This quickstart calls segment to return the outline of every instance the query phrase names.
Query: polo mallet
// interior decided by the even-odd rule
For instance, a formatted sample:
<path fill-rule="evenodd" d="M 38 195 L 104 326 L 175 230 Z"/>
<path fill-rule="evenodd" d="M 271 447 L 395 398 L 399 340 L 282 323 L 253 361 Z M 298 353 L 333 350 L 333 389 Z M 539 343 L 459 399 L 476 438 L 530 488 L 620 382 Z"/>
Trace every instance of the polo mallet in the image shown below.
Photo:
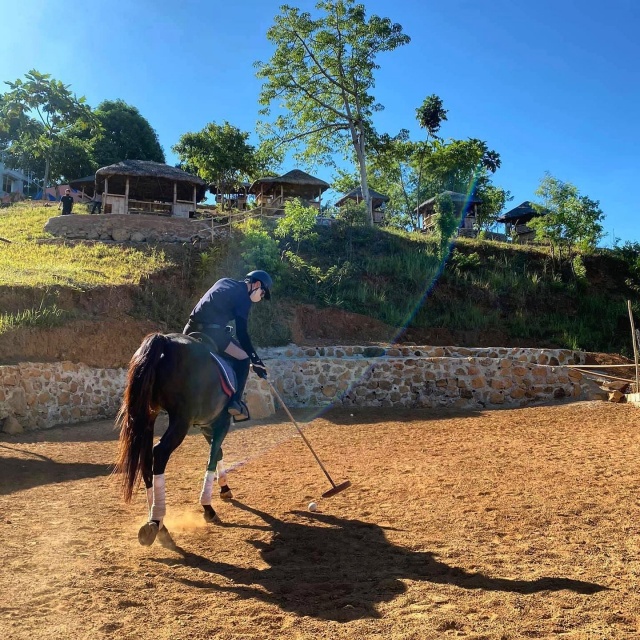
<path fill-rule="evenodd" d="M 323 499 L 333 496 L 342 491 L 348 488 L 351 484 L 349 480 L 337 485 L 333 480 L 316 453 L 308 440 L 292 415 L 287 406 L 283 401 L 276 389 L 269 379 L 265 377 L 272 391 L 284 409 L 292 423 L 293 423 L 304 442 L 309 448 L 318 464 L 333 487 L 322 494 Z"/>

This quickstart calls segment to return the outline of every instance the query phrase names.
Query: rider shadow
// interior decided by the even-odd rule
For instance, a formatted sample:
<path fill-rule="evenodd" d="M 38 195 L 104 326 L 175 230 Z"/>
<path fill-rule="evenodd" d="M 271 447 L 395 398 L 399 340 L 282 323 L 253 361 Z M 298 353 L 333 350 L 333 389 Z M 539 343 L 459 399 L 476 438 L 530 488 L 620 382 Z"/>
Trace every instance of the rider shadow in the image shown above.
<path fill-rule="evenodd" d="M 10 456 L 6 457 L 0 456 L 0 464 L 2 480 L 0 484 L 0 495 L 6 495 L 35 487 L 109 475 L 112 471 L 112 465 L 91 463 L 62 463 L 32 452 L 15 449 L 15 451 L 28 454 L 29 458 Z"/>
<path fill-rule="evenodd" d="M 480 573 L 471 573 L 436 560 L 431 552 L 416 552 L 390 543 L 384 535 L 385 528 L 374 524 L 322 514 L 293 511 L 294 515 L 308 519 L 306 523 L 286 522 L 234 500 L 234 506 L 261 517 L 266 525 L 232 525 L 225 526 L 272 531 L 271 542 L 250 540 L 269 567 L 265 569 L 236 567 L 227 563 L 211 560 L 180 548 L 175 550 L 182 555 L 180 563 L 206 573 L 220 575 L 235 584 L 227 586 L 205 579 L 175 578 L 187 586 L 235 593 L 240 597 L 258 599 L 299 615 L 344 622 L 357 619 L 380 617 L 374 605 L 392 600 L 407 590 L 402 580 L 426 581 L 432 583 L 454 585 L 461 588 L 531 594 L 543 591 L 567 590 L 582 594 L 593 594 L 608 588 L 599 584 L 564 578 L 545 577 L 530 581 L 496 578 Z M 169 565 L 175 565 L 175 559 L 157 560 Z M 314 526 L 315 522 L 330 526 Z"/>

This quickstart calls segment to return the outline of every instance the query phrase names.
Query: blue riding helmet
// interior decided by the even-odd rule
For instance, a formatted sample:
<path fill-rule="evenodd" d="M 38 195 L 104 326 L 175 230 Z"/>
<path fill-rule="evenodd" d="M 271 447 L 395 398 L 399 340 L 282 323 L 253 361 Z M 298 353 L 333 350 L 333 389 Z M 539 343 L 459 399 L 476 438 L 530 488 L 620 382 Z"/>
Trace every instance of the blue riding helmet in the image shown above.
<path fill-rule="evenodd" d="M 270 275 L 266 272 L 262 270 L 255 270 L 248 273 L 245 277 L 245 281 L 254 282 L 260 282 L 265 292 L 264 297 L 267 301 L 271 298 L 270 290 L 273 284 L 273 281 Z"/>

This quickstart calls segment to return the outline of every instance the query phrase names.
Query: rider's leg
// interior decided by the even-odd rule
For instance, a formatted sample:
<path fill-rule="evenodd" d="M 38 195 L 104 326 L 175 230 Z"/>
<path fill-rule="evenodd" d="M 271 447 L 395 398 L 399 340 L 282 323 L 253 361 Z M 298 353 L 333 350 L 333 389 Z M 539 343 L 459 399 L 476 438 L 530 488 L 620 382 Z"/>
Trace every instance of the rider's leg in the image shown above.
<path fill-rule="evenodd" d="M 241 415 L 243 411 L 240 401 L 241 401 L 248 376 L 250 367 L 250 360 L 246 353 L 233 339 L 227 346 L 223 352 L 230 357 L 228 359 L 236 375 L 236 391 L 230 400 L 229 405 L 229 412 L 233 415 Z"/>

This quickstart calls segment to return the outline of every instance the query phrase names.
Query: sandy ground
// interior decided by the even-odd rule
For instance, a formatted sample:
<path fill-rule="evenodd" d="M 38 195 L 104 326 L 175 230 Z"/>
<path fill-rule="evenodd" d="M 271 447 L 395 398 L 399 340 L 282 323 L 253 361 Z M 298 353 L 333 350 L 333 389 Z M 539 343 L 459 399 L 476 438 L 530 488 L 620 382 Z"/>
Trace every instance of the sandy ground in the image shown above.
<path fill-rule="evenodd" d="M 640 528 L 638 512 L 640 441 L 638 407 L 600 403 L 576 404 L 474 413 L 367 411 L 331 411 L 309 423 L 304 430 L 337 483 L 348 478 L 354 486 L 329 500 L 319 497 L 330 485 L 291 425 L 279 419 L 232 431 L 225 444 L 225 462 L 234 466 L 228 477 L 238 500 L 231 503 L 214 502 L 224 525 L 206 525 L 197 502 L 207 451 L 205 440 L 194 431 L 171 459 L 167 472 L 168 526 L 180 548 L 140 547 L 136 533 L 146 516 L 142 488 L 130 506 L 122 503 L 108 471 L 118 445 L 110 422 L 102 422 L 0 439 L 0 628 L 3 640 L 17 638 L 289 639 L 564 638 L 640 638 Z M 316 514 L 305 509 L 312 499 L 320 504 Z"/>

